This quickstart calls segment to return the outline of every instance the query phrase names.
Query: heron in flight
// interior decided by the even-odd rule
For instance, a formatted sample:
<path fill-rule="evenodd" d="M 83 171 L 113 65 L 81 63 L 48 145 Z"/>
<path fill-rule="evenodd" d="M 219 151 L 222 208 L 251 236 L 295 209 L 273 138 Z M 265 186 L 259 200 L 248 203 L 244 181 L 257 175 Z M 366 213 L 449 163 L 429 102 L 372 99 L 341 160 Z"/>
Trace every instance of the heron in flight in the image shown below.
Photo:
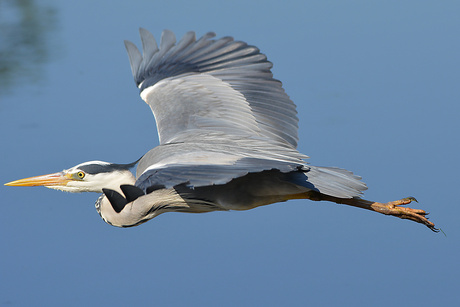
<path fill-rule="evenodd" d="M 424 224 L 432 230 L 437 231 L 433 223 L 427 220 L 425 211 L 402 206 L 416 200 L 411 197 L 386 203 L 368 201 L 361 198 L 362 192 L 367 189 L 361 178 L 346 170 L 333 167 L 318 167 L 306 163 L 307 156 L 297 151 L 298 133 L 298 121 L 296 107 L 285 92 L 280 81 L 274 79 L 271 71 L 272 63 L 255 47 L 229 37 L 214 39 L 215 34 L 210 32 L 197 40 L 194 32 L 188 32 L 177 44 L 174 33 L 167 30 L 163 31 L 159 47 L 150 31 L 141 28 L 142 54 L 132 42 L 125 41 L 133 76 L 141 97 L 150 107 L 155 117 L 160 145 L 152 149 L 137 161 L 129 164 L 117 164 L 98 161 L 86 162 L 56 173 L 18 180 L 5 184 L 11 186 L 41 186 L 69 192 L 93 192 L 102 193 L 95 206 L 102 219 L 110 225 L 121 227 L 137 226 L 165 212 L 182 212 L 197 213 L 232 210 L 246 210 L 265 205 L 295 199 L 323 200 L 358 207 Z M 136 176 L 130 170 L 137 165 Z"/>

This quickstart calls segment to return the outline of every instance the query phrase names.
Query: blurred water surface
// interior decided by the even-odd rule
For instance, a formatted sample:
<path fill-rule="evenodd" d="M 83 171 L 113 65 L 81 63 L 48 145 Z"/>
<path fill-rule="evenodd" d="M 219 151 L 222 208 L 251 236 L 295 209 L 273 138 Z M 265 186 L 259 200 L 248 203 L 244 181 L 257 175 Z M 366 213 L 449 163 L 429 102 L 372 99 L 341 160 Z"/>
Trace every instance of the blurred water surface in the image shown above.
<path fill-rule="evenodd" d="M 146 305 L 193 306 L 285 306 L 326 305 L 384 306 L 398 304 L 408 306 L 454 306 L 459 300 L 458 261 L 460 251 L 457 209 L 459 132 L 460 94 L 458 87 L 460 40 L 459 3 L 453 2 L 386 1 L 382 2 L 352 1 L 332 2 L 298 1 L 283 3 L 268 0 L 263 6 L 254 2 L 113 1 L 109 4 L 90 1 L 0 1 L 0 182 L 57 171 L 91 159 L 123 163 L 134 161 L 158 143 L 152 114 L 137 94 L 123 45 L 124 38 L 139 44 L 138 27 L 146 27 L 158 38 L 165 27 L 180 35 L 194 29 L 198 36 L 213 30 L 220 36 L 230 35 L 258 46 L 274 64 L 274 73 L 299 108 L 300 150 L 308 155 L 312 164 L 345 167 L 362 176 L 370 188 L 365 195 L 369 199 L 388 201 L 411 195 L 418 197 L 420 207 L 431 212 L 431 219 L 446 231 L 447 238 L 414 223 L 332 204 L 294 201 L 243 212 L 200 214 L 166 214 L 133 229 L 118 229 L 103 223 L 93 206 L 98 194 L 65 194 L 43 188 L 17 188 L 0 186 L 1 206 L 0 224 L 2 252 L 0 270 L 0 304 L 14 306 Z"/>

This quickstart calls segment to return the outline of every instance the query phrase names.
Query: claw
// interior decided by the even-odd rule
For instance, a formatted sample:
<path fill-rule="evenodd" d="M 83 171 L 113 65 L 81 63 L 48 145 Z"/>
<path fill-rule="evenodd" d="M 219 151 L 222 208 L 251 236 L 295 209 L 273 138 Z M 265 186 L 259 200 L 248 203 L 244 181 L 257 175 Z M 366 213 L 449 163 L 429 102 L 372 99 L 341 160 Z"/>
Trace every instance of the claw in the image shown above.
<path fill-rule="evenodd" d="M 417 199 L 414 197 L 410 196 L 403 199 L 404 200 L 409 200 L 411 203 L 413 201 L 418 203 Z"/>

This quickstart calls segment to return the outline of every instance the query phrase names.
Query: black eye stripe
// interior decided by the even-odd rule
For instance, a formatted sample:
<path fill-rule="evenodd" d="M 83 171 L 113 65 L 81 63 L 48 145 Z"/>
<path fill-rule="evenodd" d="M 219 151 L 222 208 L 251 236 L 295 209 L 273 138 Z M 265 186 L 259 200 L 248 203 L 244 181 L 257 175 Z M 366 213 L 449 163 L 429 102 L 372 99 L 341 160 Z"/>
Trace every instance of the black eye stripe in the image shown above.
<path fill-rule="evenodd" d="M 78 167 L 81 170 L 87 174 L 92 174 L 107 173 L 115 171 L 119 171 L 128 170 L 134 165 L 130 164 L 105 164 L 107 165 L 99 164 L 88 164 L 86 165 L 82 165 Z"/>

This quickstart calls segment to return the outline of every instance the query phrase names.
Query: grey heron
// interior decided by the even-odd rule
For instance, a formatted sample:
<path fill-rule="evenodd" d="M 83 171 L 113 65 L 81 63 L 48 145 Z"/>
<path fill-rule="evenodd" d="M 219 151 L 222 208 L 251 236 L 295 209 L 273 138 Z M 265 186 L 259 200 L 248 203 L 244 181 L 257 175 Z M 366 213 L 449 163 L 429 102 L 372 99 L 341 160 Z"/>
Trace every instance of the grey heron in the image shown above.
<path fill-rule="evenodd" d="M 41 186 L 69 192 L 93 192 L 102 193 L 96 202 L 96 209 L 104 221 L 113 226 L 124 227 L 136 226 L 166 212 L 183 212 L 198 213 L 222 210 L 244 210 L 292 199 L 323 200 L 358 207 L 424 224 L 432 230 L 438 232 L 433 223 L 427 220 L 425 211 L 401 206 L 416 200 L 411 197 L 387 203 L 372 202 L 361 198 L 362 192 L 367 189 L 361 178 L 341 168 L 312 166 L 305 161 L 308 157 L 297 150 L 298 134 L 298 120 L 296 107 L 285 92 L 280 81 L 274 79 L 271 71 L 272 63 L 255 47 L 229 37 L 214 39 L 215 33 L 209 32 L 197 40 L 194 32 L 188 32 L 177 44 L 174 33 L 167 30 L 163 31 L 159 47 L 150 31 L 141 28 L 142 53 L 130 41 L 125 41 L 133 76 L 141 97 L 150 107 L 155 117 L 160 144 L 137 161 L 129 164 L 117 164 L 98 161 L 86 162 L 57 173 L 18 180 L 5 184 L 11 186 Z M 136 176 L 130 170 L 137 165 Z"/>

